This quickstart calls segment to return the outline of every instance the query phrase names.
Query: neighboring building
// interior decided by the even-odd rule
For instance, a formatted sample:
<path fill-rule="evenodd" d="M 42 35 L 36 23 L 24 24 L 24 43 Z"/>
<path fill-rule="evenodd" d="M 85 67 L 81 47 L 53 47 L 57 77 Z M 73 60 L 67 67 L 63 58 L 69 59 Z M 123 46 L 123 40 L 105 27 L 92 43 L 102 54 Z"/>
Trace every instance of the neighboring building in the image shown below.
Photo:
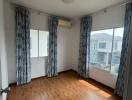
<path fill-rule="evenodd" d="M 101 33 L 99 34 L 95 34 L 91 36 L 91 42 L 90 46 L 91 44 L 90 51 L 91 51 L 90 54 L 91 58 L 90 56 L 90 61 L 91 65 L 102 68 L 108 70 L 111 68 L 112 71 L 113 66 L 115 71 L 117 69 L 118 72 L 118 68 L 116 67 L 119 67 L 120 59 L 120 54 L 122 46 L 122 37 L 116 36 L 113 38 L 111 35 L 105 33 Z M 113 48 L 112 50 L 112 41 L 114 38 Z M 110 53 L 113 51 L 113 54 Z M 112 56 L 112 61 L 111 59 Z"/>

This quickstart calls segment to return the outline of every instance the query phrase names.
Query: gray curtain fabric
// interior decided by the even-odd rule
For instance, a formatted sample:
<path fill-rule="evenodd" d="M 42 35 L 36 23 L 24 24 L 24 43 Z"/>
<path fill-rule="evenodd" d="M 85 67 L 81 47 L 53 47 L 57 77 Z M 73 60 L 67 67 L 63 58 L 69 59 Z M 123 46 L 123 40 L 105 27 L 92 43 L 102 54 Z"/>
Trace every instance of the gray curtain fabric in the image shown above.
<path fill-rule="evenodd" d="M 130 37 L 131 39 L 130 34 L 132 34 L 132 3 L 130 3 L 126 5 L 126 12 L 125 17 L 124 32 L 123 40 L 122 49 L 120 63 L 120 64 L 119 70 L 118 77 L 116 85 L 116 91 L 115 89 L 116 94 L 120 95 L 118 96 L 123 96 L 124 91 L 125 79 L 126 76 L 125 76 L 127 72 L 126 68 L 127 70 L 127 57 L 129 56 L 128 53 L 129 46 L 128 48 Z"/>
<path fill-rule="evenodd" d="M 90 16 L 85 16 L 87 17 L 83 17 L 81 20 L 81 24 L 80 37 L 80 44 L 79 55 L 79 59 L 78 72 L 80 75 L 81 76 L 85 78 L 88 78 L 89 76 L 89 67 L 90 53 L 90 36 L 92 25 L 92 17 Z"/>
<path fill-rule="evenodd" d="M 50 77 L 57 76 L 58 72 L 57 74 L 57 32 L 58 22 L 58 18 L 55 16 L 50 16 L 48 22 L 49 36 L 49 50 L 48 61 L 48 65 L 46 69 L 47 78 L 48 77 Z"/>
<path fill-rule="evenodd" d="M 26 8 L 22 7 L 16 7 L 15 12 L 16 15 L 15 15 L 16 36 L 16 58 L 17 74 L 17 82 L 18 86 L 19 84 L 23 84 L 27 83 L 31 81 L 31 70 L 30 55 L 30 23 L 29 12 Z"/>

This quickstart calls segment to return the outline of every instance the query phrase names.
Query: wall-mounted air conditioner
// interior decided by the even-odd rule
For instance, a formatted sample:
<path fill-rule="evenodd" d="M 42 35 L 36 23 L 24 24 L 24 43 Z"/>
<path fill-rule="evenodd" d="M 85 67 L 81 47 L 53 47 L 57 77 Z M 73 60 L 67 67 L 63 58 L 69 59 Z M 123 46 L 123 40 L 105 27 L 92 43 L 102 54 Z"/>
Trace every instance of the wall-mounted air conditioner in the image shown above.
<path fill-rule="evenodd" d="M 59 19 L 59 26 L 62 27 L 71 28 L 72 26 L 72 22 L 69 20 Z"/>

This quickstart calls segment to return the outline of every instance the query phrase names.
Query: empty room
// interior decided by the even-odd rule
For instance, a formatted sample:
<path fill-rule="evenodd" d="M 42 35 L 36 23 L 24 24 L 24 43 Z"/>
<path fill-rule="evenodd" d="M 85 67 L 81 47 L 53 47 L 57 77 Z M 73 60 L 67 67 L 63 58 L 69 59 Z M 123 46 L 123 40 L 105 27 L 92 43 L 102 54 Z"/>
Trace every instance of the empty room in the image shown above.
<path fill-rule="evenodd" d="M 0 100 L 132 100 L 132 0 L 0 0 Z"/>

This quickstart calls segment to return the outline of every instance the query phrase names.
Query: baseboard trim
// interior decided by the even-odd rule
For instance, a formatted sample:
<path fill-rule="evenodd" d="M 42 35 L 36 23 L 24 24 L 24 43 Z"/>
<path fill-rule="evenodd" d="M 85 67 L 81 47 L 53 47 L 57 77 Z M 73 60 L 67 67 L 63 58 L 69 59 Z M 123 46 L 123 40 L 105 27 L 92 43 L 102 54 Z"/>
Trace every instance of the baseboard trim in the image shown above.
<path fill-rule="evenodd" d="M 100 85 L 100 86 L 104 86 L 114 92 L 115 89 L 112 88 L 96 80 L 90 77 L 91 78 L 84 78 L 82 77 L 78 74 L 79 77 L 84 80 L 88 82 L 88 81 L 92 81 Z M 72 69 L 70 70 L 73 71 L 77 73 L 78 73 L 76 70 Z"/>
<path fill-rule="evenodd" d="M 100 86 L 105 86 L 105 87 L 110 89 L 110 90 L 114 91 L 114 89 L 102 83 L 97 81 L 97 80 L 90 78 L 86 79 L 88 78 L 84 78 L 79 75 L 77 76 L 86 81 L 90 80 L 88 81 L 94 81 L 96 83 L 102 85 Z M 58 72 L 58 74 L 62 74 L 70 71 L 74 72 L 73 71 L 76 73 L 78 72 L 73 69 L 69 69 L 64 71 Z M 47 76 L 40 76 L 42 77 L 32 78 L 31 81 L 35 80 L 46 77 Z M 12 86 L 16 86 L 17 84 L 15 81 L 14 83 L 10 83 L 9 86 L 10 88 Z"/>
<path fill-rule="evenodd" d="M 64 71 L 58 72 L 58 74 L 66 73 L 64 72 L 75 71 L 73 69 L 69 69 Z M 39 76 L 41 77 L 32 78 L 31 81 L 36 80 L 47 76 Z M 14 83 L 10 83 L 9 86 L 10 87 L 18 85 L 17 84 L 15 81 Z"/>

